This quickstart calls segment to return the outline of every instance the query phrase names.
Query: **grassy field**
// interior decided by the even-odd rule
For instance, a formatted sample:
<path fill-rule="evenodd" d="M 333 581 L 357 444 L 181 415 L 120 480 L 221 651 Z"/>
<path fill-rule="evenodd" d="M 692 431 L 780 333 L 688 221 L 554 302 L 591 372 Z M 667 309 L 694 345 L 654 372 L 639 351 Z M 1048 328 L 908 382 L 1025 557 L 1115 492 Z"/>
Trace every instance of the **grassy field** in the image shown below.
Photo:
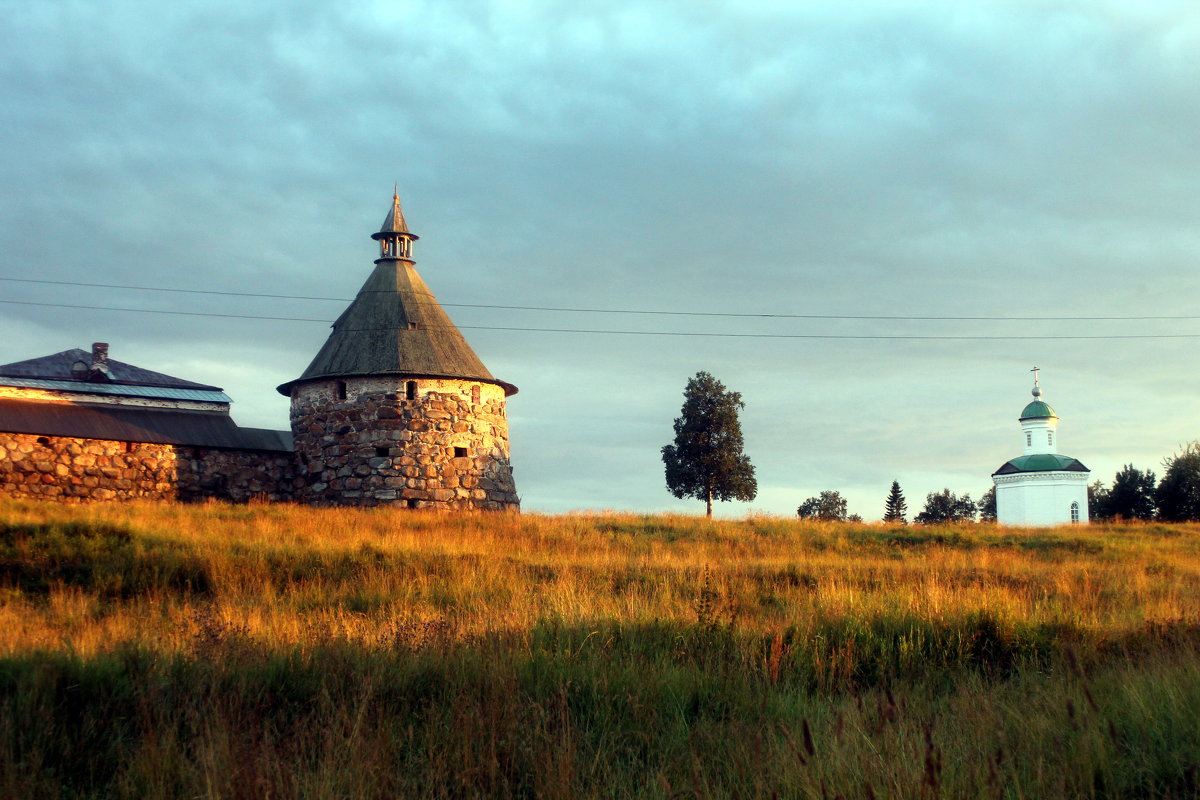
<path fill-rule="evenodd" d="M 263 798 L 529 797 L 730 798 L 1200 798 L 1200 525 L 1118 525 L 1027 530 L 972 525 L 930 528 L 819 524 L 769 518 L 723 521 L 667 516 L 428 515 L 407 511 L 316 510 L 286 506 L 58 506 L 0 500 L 0 797 Z"/>

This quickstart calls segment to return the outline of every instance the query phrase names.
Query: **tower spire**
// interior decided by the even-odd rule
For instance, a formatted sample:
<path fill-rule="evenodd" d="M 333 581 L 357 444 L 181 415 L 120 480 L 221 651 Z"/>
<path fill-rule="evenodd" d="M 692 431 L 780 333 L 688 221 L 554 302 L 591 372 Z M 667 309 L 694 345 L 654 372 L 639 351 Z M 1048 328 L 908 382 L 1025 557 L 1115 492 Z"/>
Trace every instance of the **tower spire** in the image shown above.
<path fill-rule="evenodd" d="M 381 229 L 371 237 L 380 242 L 380 256 L 376 263 L 387 260 L 398 260 L 413 263 L 412 254 L 412 242 L 420 238 L 409 231 L 401 208 L 397 182 L 394 186 L 393 204 L 387 215 Z"/>
<path fill-rule="evenodd" d="M 1035 399 L 1040 398 L 1041 394 L 1039 383 L 1038 373 L 1040 368 L 1036 366 L 1031 369 L 1034 377 L 1034 385 L 1032 390 L 1032 394 Z"/>

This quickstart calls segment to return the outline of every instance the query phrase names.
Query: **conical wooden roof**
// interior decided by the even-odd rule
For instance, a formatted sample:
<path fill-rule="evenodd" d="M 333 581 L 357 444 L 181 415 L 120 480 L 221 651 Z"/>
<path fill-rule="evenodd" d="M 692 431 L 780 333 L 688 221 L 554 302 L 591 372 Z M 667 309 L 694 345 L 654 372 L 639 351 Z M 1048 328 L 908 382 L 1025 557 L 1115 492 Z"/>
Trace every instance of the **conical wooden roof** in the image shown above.
<path fill-rule="evenodd" d="M 288 395 L 295 384 L 305 381 L 347 377 L 386 376 L 465 379 L 495 384 L 504 388 L 506 395 L 516 394 L 517 387 L 493 377 L 467 343 L 417 272 L 411 259 L 386 257 L 377 260 L 375 268 L 352 303 L 332 325 L 332 333 L 301 377 L 277 387 L 281 394 Z M 386 221 L 404 228 L 403 216 Z M 393 207 L 399 216 L 397 202 Z"/>
<path fill-rule="evenodd" d="M 379 232 L 371 237 L 377 239 L 383 238 L 386 234 L 399 233 L 407 234 L 414 240 L 420 238 L 410 232 L 407 226 L 400 203 L 398 191 L 394 193 L 393 202 L 393 207 L 389 211 Z"/>

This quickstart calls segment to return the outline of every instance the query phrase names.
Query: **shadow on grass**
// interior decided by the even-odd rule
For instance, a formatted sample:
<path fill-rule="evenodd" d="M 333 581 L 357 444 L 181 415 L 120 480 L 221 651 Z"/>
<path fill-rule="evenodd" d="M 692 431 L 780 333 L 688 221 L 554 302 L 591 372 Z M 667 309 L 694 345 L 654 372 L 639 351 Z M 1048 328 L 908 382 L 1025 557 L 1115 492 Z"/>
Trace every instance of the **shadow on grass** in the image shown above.
<path fill-rule="evenodd" d="M 145 537 L 135 537 L 129 528 L 102 522 L 53 521 L 34 523 L 0 523 L 0 584 L 11 586 L 35 596 L 46 594 L 56 586 L 76 587 L 106 598 L 128 598 L 149 592 L 206 595 L 213 591 L 210 577 L 202 560 L 178 544 L 161 542 Z"/>

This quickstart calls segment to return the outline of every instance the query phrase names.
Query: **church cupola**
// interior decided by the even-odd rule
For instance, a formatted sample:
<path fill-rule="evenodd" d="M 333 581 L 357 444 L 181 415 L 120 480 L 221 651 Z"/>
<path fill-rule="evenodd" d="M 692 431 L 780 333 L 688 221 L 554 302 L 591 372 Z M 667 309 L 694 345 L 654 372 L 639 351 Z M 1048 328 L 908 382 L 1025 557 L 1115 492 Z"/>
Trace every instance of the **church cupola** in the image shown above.
<path fill-rule="evenodd" d="M 1034 386 L 1032 390 L 1033 401 L 1026 405 L 1019 418 L 1024 439 L 1025 455 L 1040 454 L 1052 454 L 1057 452 L 1057 427 L 1059 419 L 1051 406 L 1041 399 L 1041 391 L 1038 380 L 1038 369 L 1036 367 L 1032 370 L 1034 374 Z"/>
<path fill-rule="evenodd" d="M 420 238 L 409 231 L 402 211 L 397 188 L 394 192 L 393 205 L 380 230 L 371 237 L 380 242 L 380 256 L 375 263 L 386 261 L 398 260 L 413 263 L 412 254 L 412 242 Z"/>
<path fill-rule="evenodd" d="M 1057 438 L 1058 418 L 1054 410 L 1042 399 L 1035 366 L 1034 375 L 1033 399 L 1022 410 L 1019 420 L 1022 430 L 1024 454 L 1006 462 L 992 474 L 996 495 L 996 518 L 1001 525 L 1054 525 L 1088 522 L 1087 484 L 1089 471 L 1079 460 L 1059 453 Z"/>

